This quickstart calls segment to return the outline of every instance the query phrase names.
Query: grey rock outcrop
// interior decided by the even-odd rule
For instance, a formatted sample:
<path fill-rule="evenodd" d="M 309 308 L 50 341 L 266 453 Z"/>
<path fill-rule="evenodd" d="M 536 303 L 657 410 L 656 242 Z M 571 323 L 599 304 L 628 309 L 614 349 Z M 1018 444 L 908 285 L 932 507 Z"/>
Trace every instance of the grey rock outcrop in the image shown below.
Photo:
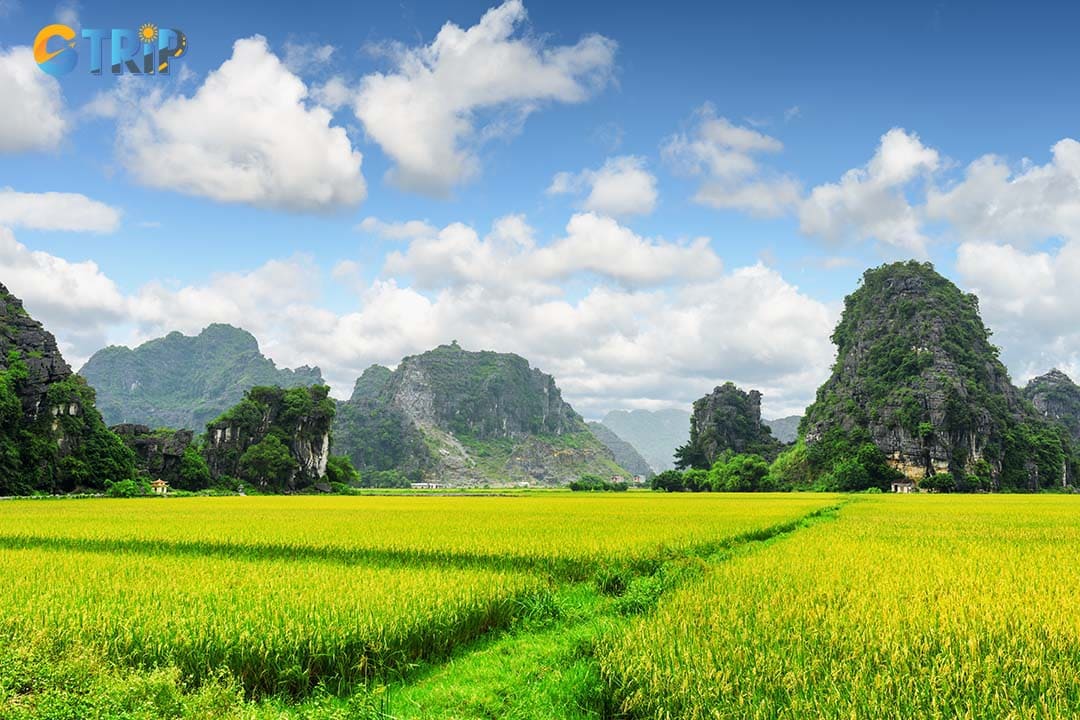
<path fill-rule="evenodd" d="M 1080 387 L 1075 384 L 1069 376 L 1055 368 L 1043 375 L 1031 379 L 1023 390 L 1023 396 L 1032 403 L 1035 408 L 1042 416 L 1059 423 L 1065 427 L 1074 441 L 1080 441 Z"/>
<path fill-rule="evenodd" d="M 1049 483 L 1061 483 L 1063 449 L 1055 450 L 1053 458 L 1037 448 L 1059 443 L 1047 423 L 1038 417 L 1013 385 L 980 318 L 977 297 L 962 292 L 928 264 L 913 261 L 882 266 L 865 272 L 861 286 L 845 299 L 845 309 L 833 335 L 838 351 L 831 377 L 819 388 L 815 402 L 808 408 L 804 425 L 806 443 L 813 445 L 831 433 L 869 440 L 881 450 L 893 467 L 914 481 L 948 471 L 962 489 L 978 476 L 995 488 L 1036 489 Z"/>
<path fill-rule="evenodd" d="M 121 424 L 110 428 L 124 443 L 136 453 L 138 468 L 153 479 L 161 479 L 173 485 L 178 485 L 181 462 L 185 452 L 192 443 L 195 436 L 191 430 L 152 429 L 148 426 L 135 424 Z"/>
<path fill-rule="evenodd" d="M 744 391 L 729 382 L 715 388 L 711 393 L 694 402 L 690 425 L 690 441 L 677 451 L 679 463 L 685 467 L 709 468 L 723 452 L 730 451 L 737 454 L 750 453 L 761 455 L 767 459 L 774 459 L 780 448 L 780 444 L 772 435 L 769 429 L 761 420 L 761 393 L 756 390 Z"/>

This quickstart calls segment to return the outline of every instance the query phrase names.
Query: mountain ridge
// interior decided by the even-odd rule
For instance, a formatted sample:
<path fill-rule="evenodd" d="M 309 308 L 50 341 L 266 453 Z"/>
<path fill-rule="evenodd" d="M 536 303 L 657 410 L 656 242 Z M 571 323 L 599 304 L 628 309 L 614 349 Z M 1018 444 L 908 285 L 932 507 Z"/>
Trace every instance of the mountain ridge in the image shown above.
<path fill-rule="evenodd" d="M 278 385 L 285 388 L 324 384 L 318 367 L 281 368 L 261 353 L 257 340 L 249 331 L 227 324 L 214 322 L 192 337 L 175 331 L 133 347 L 110 346 L 94 353 L 78 372 L 97 390 L 101 412 L 109 425 L 138 424 L 156 427 L 187 428 L 200 433 L 207 423 L 240 401 L 251 387 Z"/>
<path fill-rule="evenodd" d="M 612 452 L 591 434 L 581 416 L 564 401 L 553 377 L 535 368 L 519 355 L 489 351 L 465 351 L 454 341 L 423 353 L 404 357 L 393 371 L 373 365 L 357 380 L 351 399 L 340 403 L 334 430 L 334 453 L 347 455 L 361 472 L 396 473 L 412 480 L 426 479 L 458 485 L 475 485 L 494 482 L 524 482 L 562 485 L 584 474 L 627 474 L 615 461 Z"/>

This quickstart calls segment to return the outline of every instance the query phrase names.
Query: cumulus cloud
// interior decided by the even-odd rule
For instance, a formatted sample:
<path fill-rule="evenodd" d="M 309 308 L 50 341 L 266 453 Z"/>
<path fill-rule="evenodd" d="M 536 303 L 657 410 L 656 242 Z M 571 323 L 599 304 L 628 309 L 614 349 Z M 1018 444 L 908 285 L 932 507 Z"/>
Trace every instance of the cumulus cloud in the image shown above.
<path fill-rule="evenodd" d="M 93 351 L 104 345 L 109 325 L 123 321 L 127 314 L 127 301 L 114 282 L 92 261 L 73 262 L 41 251 L 32 251 L 18 241 L 11 229 L 0 227 L 0 278 L 7 288 L 24 302 L 33 315 L 57 336 L 67 360 L 76 366 Z"/>
<path fill-rule="evenodd" d="M 780 141 L 751 128 L 735 125 L 726 118 L 718 116 L 712 104 L 705 104 L 695 114 L 695 124 L 690 132 L 678 133 L 665 140 L 661 147 L 662 157 L 678 172 L 703 179 L 693 199 L 698 203 L 716 208 L 741 210 L 756 215 L 769 217 L 784 214 L 798 202 L 801 192 L 801 184 L 793 178 L 766 171 L 757 162 L 755 155 L 779 152 L 783 147 Z"/>
<path fill-rule="evenodd" d="M 26 45 L 0 50 L 0 96 L 4 102 L 5 110 L 0 113 L 0 152 L 16 152 L 54 149 L 59 145 L 70 125 L 60 87 L 56 79 L 41 71 L 34 61 L 32 49 Z"/>
<path fill-rule="evenodd" d="M 567 225 L 564 236 L 545 246 L 537 246 L 533 231 L 520 216 L 507 216 L 495 222 L 491 233 L 482 238 L 472 227 L 461 223 L 450 224 L 434 234 L 415 237 L 405 251 L 396 251 L 387 256 L 386 271 L 392 274 L 405 274 L 414 278 L 420 287 L 428 289 L 483 284 L 527 294 L 550 294 L 558 292 L 554 282 L 585 274 L 601 277 L 629 287 L 648 287 L 675 281 L 708 279 L 721 271 L 723 262 L 712 252 L 707 238 L 699 238 L 686 244 L 641 237 L 611 218 L 590 213 L 573 215 Z"/>
<path fill-rule="evenodd" d="M 235 42 L 232 56 L 209 75 L 192 96 L 152 94 L 142 100 L 140 112 L 129 115 L 118 129 L 121 158 L 139 183 L 219 200 L 301 211 L 321 210 L 359 204 L 366 197 L 366 186 L 361 171 L 362 154 L 353 148 L 344 129 L 331 125 L 331 113 L 325 108 L 307 103 L 308 87 L 269 50 L 265 38 L 256 36 Z"/>
<path fill-rule="evenodd" d="M 1039 167 L 1026 160 L 1015 173 L 1002 158 L 992 155 L 983 156 L 969 165 L 962 180 L 947 189 L 930 189 L 927 200 L 927 213 L 930 218 L 947 221 L 963 238 L 990 240 L 1007 243 L 1028 243 L 1056 236 L 1080 239 L 1080 142 L 1067 137 L 1053 146 L 1051 161 Z"/>
<path fill-rule="evenodd" d="M 875 240 L 885 246 L 919 256 L 925 256 L 928 239 L 922 232 L 919 211 L 910 204 L 904 193 L 905 187 L 917 178 L 932 172 L 939 167 L 939 156 L 937 151 L 922 144 L 917 135 L 895 127 L 882 136 L 877 150 L 867 165 L 847 171 L 837 183 L 827 183 L 815 187 L 801 205 L 799 211 L 800 228 L 804 233 L 834 242 Z"/>
<path fill-rule="evenodd" d="M 91 199 L 82 194 L 53 192 L 39 193 L 18 192 L 8 187 L 0 189 L 0 225 L 41 230 L 111 232 L 117 229 L 120 219 L 120 212 L 111 206 Z"/>
<path fill-rule="evenodd" d="M 369 74 L 362 79 L 352 107 L 368 134 L 396 163 L 388 177 L 401 188 L 441 196 L 476 175 L 481 167 L 475 150 L 485 139 L 517 132 L 527 116 L 545 102 L 581 103 L 606 83 L 613 69 L 616 44 L 601 35 L 588 35 L 572 46 L 548 46 L 542 38 L 523 36 L 518 31 L 527 14 L 521 0 L 510 0 L 486 12 L 475 26 L 464 29 L 448 21 L 430 44 L 417 47 L 394 46 L 388 49 L 394 64 L 393 72 Z M 483 112 L 495 112 L 495 118 L 481 119 Z"/>
<path fill-rule="evenodd" d="M 216 274 L 187 285 L 156 279 L 126 294 L 92 262 L 75 262 L 24 247 L 6 229 L 0 233 L 0 276 L 61 341 L 66 355 L 75 367 L 108 341 L 132 344 L 176 330 L 194 334 L 211 322 L 230 322 L 254 332 L 266 353 L 281 365 L 319 364 L 338 396 L 346 396 L 359 373 L 372 362 L 394 365 L 401 357 L 456 339 L 468 348 L 517 352 L 556 377 L 568 400 L 581 412 L 594 418 L 613 408 L 685 406 L 718 383 L 729 379 L 765 391 L 768 413 L 781 414 L 801 410 L 825 375 L 833 353 L 828 338 L 835 311 L 802 293 L 774 270 L 758 265 L 726 271 L 704 242 L 674 243 L 639 237 L 607 217 L 584 213 L 570 218 L 564 235 L 543 246 L 522 216 L 501 217 L 483 237 L 468 225 L 450 224 L 431 237 L 416 237 L 367 282 L 362 282 L 360 265 L 347 257 L 325 272 L 304 256 L 271 260 L 249 271 Z M 356 299 L 355 307 L 337 312 L 318 305 L 327 280 L 345 283 Z"/>
<path fill-rule="evenodd" d="M 649 215 L 655 207 L 657 199 L 656 177 L 647 170 L 644 158 L 633 156 L 621 156 L 608 159 L 601 168 L 595 170 L 587 169 L 578 173 L 562 172 L 556 174 L 547 190 L 547 194 L 587 194 L 581 204 L 583 209 L 615 217 L 623 217 L 636 214 Z"/>
<path fill-rule="evenodd" d="M 335 112 L 349 104 L 352 97 L 352 90 L 341 76 L 332 76 L 322 84 L 314 86 L 311 91 L 313 99 L 321 105 Z"/>
<path fill-rule="evenodd" d="M 312 68 L 329 63 L 335 51 L 334 46 L 327 44 L 307 43 L 287 41 L 284 46 L 284 65 L 294 73 L 302 73 Z"/>
<path fill-rule="evenodd" d="M 1022 382 L 1055 366 L 1073 374 L 1074 380 L 1080 377 L 1080 327 L 1076 322 L 1076 309 L 1080 304 L 1080 241 L 1070 241 L 1055 250 L 1029 251 L 1012 245 L 981 242 L 964 242 L 957 250 L 957 269 L 964 284 L 979 296 L 982 315 L 994 332 L 996 343 L 1002 348 L 1003 358 L 1014 374 L 1014 380 Z"/>
<path fill-rule="evenodd" d="M 438 229 L 426 221 L 414 220 L 399 222 L 387 222 L 374 217 L 367 217 L 356 226 L 356 230 L 377 235 L 385 239 L 398 240 L 405 240 L 423 237 L 431 237 L 438 233 Z"/>

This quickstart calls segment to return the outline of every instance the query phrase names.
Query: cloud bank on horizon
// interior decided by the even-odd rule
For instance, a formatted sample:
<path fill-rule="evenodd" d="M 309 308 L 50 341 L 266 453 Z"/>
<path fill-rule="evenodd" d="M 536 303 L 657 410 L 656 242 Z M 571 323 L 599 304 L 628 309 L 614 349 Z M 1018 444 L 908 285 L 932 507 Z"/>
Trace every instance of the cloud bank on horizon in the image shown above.
<path fill-rule="evenodd" d="M 575 408 L 593 418 L 611 409 L 681 407 L 726 379 L 764 391 L 769 415 L 800 413 L 828 372 L 834 354 L 829 337 L 849 285 L 812 290 L 792 268 L 800 262 L 820 276 L 876 260 L 931 258 L 974 293 L 1016 380 L 1056 367 L 1080 373 L 1080 332 L 1072 318 L 1080 295 L 1080 141 L 1055 137 L 1043 162 L 1004 157 L 990 144 L 966 164 L 899 123 L 879 127 L 877 142 L 845 153 L 859 159 L 832 175 L 798 172 L 786 159 L 807 149 L 784 136 L 787 124 L 803 122 L 808 110 L 786 98 L 774 121 L 725 114 L 722 98 L 704 97 L 680 110 L 681 120 L 622 150 L 622 132 L 606 133 L 601 154 L 572 166 L 562 155 L 539 167 L 532 195 L 505 205 L 493 190 L 526 148 L 535 164 L 530 125 L 549 117 L 583 137 L 619 118 L 574 127 L 565 116 L 625 90 L 643 61 L 623 65 L 623 40 L 595 31 L 557 40 L 548 28 L 533 29 L 520 0 L 507 0 L 465 26 L 446 21 L 435 34 L 409 44 L 387 40 L 367 48 L 384 66 L 360 74 L 332 64 L 348 50 L 327 42 L 255 34 L 234 38 L 220 63 L 163 85 L 121 78 L 76 102 L 62 83 L 35 68 L 31 51 L 0 34 L 0 95 L 21 111 L 0 113 L 0 168 L 11 162 L 0 183 L 0 278 L 56 336 L 75 367 L 107 343 L 133 344 L 175 330 L 193 334 L 214 321 L 250 329 L 279 365 L 318 364 L 340 396 L 369 363 L 395 364 L 401 357 L 456 339 L 467 348 L 517 352 L 554 376 Z M 199 270 L 178 278 L 142 252 L 128 264 L 96 257 L 96 245 L 160 232 L 161 222 L 143 220 L 159 202 L 185 202 L 239 225 L 226 235 L 268 232 L 279 222 L 337 223 L 334 238 L 305 237 L 225 267 L 206 257 Z M 32 156 L 79 160 L 131 192 L 100 197 L 95 183 L 51 186 L 47 167 L 24 183 L 19 172 Z M 731 246 L 733 227 L 752 245 L 757 228 L 774 235 L 776 228 L 819 252 L 812 260 L 764 246 L 755 259 Z M 713 234 L 682 227 L 677 214 L 700 212 L 733 225 Z M 88 127 L 109 129 L 105 140 L 87 138 Z M 77 250 L 65 237 L 91 232 Z"/>

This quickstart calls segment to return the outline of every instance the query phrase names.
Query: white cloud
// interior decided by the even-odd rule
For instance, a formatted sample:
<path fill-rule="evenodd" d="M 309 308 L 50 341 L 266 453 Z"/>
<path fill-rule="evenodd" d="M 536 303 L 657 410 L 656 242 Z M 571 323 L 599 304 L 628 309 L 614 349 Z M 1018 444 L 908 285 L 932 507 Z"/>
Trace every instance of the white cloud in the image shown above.
<path fill-rule="evenodd" d="M 1055 251 L 1029 251 L 1006 244 L 967 242 L 960 245 L 957 254 L 957 269 L 964 282 L 979 298 L 982 315 L 995 334 L 995 342 L 1002 348 L 1003 358 L 1021 383 L 1054 367 L 1075 372 L 1080 369 L 1080 327 L 1076 322 L 1076 309 L 1080 304 L 1080 241 L 1069 241 Z"/>
<path fill-rule="evenodd" d="M 327 63 L 331 60 L 335 51 L 334 46 L 327 44 L 307 43 L 287 41 L 284 46 L 284 65 L 291 71 L 298 74 Z"/>
<path fill-rule="evenodd" d="M 782 215 L 800 202 L 802 191 L 801 182 L 789 177 L 781 177 L 772 180 L 762 181 L 753 181 L 736 185 L 723 183 L 707 182 L 702 185 L 695 196 L 696 201 L 715 208 L 742 210 L 759 217 L 774 217 Z"/>
<path fill-rule="evenodd" d="M 333 76 L 320 85 L 312 87 L 311 93 L 314 100 L 323 106 L 335 112 L 350 103 L 353 93 L 341 76 Z"/>
<path fill-rule="evenodd" d="M 743 210 L 757 216 L 777 216 L 785 213 L 798 202 L 802 186 L 793 178 L 764 171 L 754 158 L 758 154 L 779 152 L 783 146 L 779 140 L 750 128 L 735 125 L 726 118 L 718 116 L 712 104 L 705 104 L 695 112 L 695 125 L 689 133 L 679 133 L 665 140 L 661 147 L 662 157 L 678 172 L 703 179 L 694 197 L 695 202 L 715 208 Z"/>
<path fill-rule="evenodd" d="M 281 366 L 319 365 L 339 396 L 346 396 L 359 373 L 371 363 L 394 364 L 402 357 L 457 338 L 467 348 L 517 352 L 556 377 L 567 399 L 589 417 L 613 408 L 685 406 L 724 379 L 764 390 L 769 411 L 778 415 L 801 409 L 827 374 L 832 351 L 828 338 L 836 311 L 802 294 L 773 270 L 758 264 L 725 272 L 703 241 L 681 244 L 641 238 L 607 218 L 583 213 L 570 219 L 565 236 L 541 248 L 523 217 L 505 216 L 482 239 L 472 228 L 457 223 L 440 229 L 435 238 L 415 238 L 398 260 L 388 259 L 375 281 L 363 283 L 359 263 L 345 258 L 325 274 L 304 256 L 269 261 L 249 271 L 216 274 L 190 285 L 156 279 L 125 295 L 93 262 L 75 263 L 19 245 L 8 230 L 0 231 L 0 276 L 61 341 L 66 356 L 76 367 L 107 342 L 134 344 L 175 329 L 193 334 L 212 322 L 229 322 L 254 332 L 265 352 Z M 355 292 L 357 305 L 343 313 L 317 305 L 328 275 Z"/>
<path fill-rule="evenodd" d="M 104 346 L 108 325 L 124 321 L 127 313 L 127 302 L 115 283 L 103 273 L 94 261 L 73 262 L 41 251 L 32 251 L 17 241 L 11 230 L 0 226 L 0 278 L 9 290 L 23 301 L 32 315 L 56 335 L 67 360 L 77 367 L 92 351 Z"/>
<path fill-rule="evenodd" d="M 991 155 L 982 156 L 967 167 L 963 180 L 946 190 L 930 189 L 927 200 L 927 213 L 930 218 L 948 221 L 961 237 L 968 239 L 1012 243 L 1027 243 L 1057 236 L 1080 239 L 1080 143 L 1068 137 L 1053 145 L 1051 162 L 1038 167 L 1025 160 L 1018 172 L 1013 172 L 1001 158 Z"/>
<path fill-rule="evenodd" d="M 641 237 L 611 218 L 590 213 L 573 215 L 567 225 L 565 236 L 545 246 L 537 247 L 531 229 L 520 216 L 507 216 L 497 221 L 489 235 L 482 239 L 472 227 L 459 223 L 450 224 L 434 235 L 416 236 L 405 250 L 387 255 L 386 269 L 391 275 L 404 274 L 412 276 L 420 288 L 433 289 L 478 285 L 529 295 L 549 295 L 558 292 L 553 283 L 586 274 L 601 277 L 631 287 L 647 287 L 673 282 L 706 280 L 721 272 L 723 262 L 710 250 L 708 238 L 699 238 L 686 244 Z"/>
<path fill-rule="evenodd" d="M 833 353 L 828 337 L 835 319 L 834 310 L 800 293 L 775 272 L 759 265 L 719 274 L 706 282 L 671 289 L 633 290 L 596 286 L 577 299 L 561 293 L 545 299 L 511 291 L 504 285 L 474 283 L 445 288 L 430 296 L 389 277 L 375 282 L 362 293 L 357 310 L 340 315 L 328 312 L 306 313 L 304 322 L 293 327 L 292 347 L 304 347 L 314 354 L 281 362 L 317 362 L 345 395 L 358 373 L 372 361 L 393 365 L 402 357 L 456 339 L 466 348 L 516 352 L 555 377 L 566 397 L 581 413 L 593 418 L 612 408 L 685 406 L 727 378 L 765 391 L 768 411 L 778 415 L 801 411 L 827 373 Z"/>
<path fill-rule="evenodd" d="M 423 237 L 432 237 L 438 233 L 438 228 L 425 221 L 413 220 L 402 222 L 386 222 L 374 217 L 367 217 L 354 228 L 360 231 L 374 234 L 386 239 L 395 240 L 406 240 Z"/>
<path fill-rule="evenodd" d="M 42 230 L 109 232 L 115 231 L 119 225 L 120 213 L 117 209 L 77 193 L 61 193 L 57 192 L 35 193 L 16 192 L 9 187 L 0 189 L 0 225 Z"/>
<path fill-rule="evenodd" d="M 27 46 L 18 46 L 6 50 L 0 49 L 0 98 L 3 98 L 4 109 L 0 114 L 0 152 L 16 152 L 53 149 L 57 147 L 69 128 L 67 113 L 58 80 L 39 70 L 34 60 L 32 49 Z"/>
<path fill-rule="evenodd" d="M 520 0 L 510 0 L 486 12 L 477 24 L 466 30 L 448 21 L 429 46 L 392 48 L 395 71 L 364 76 L 352 106 L 369 136 L 396 162 L 388 177 L 402 188 L 441 196 L 478 174 L 480 167 L 475 148 L 485 140 L 518 132 L 525 118 L 543 102 L 579 103 L 607 82 L 613 68 L 616 43 L 600 35 L 588 35 L 572 46 L 547 46 L 541 38 L 515 36 L 527 13 Z M 496 118 L 483 122 L 480 112 L 496 112 Z"/>
<path fill-rule="evenodd" d="M 561 172 L 556 174 L 547 192 L 551 194 L 581 193 L 587 190 L 588 194 L 580 206 L 584 209 L 615 217 L 623 217 L 636 214 L 647 215 L 653 211 L 657 200 L 656 177 L 647 170 L 645 159 L 633 156 L 621 156 L 608 159 L 599 170 L 586 169 L 578 173 Z"/>
<path fill-rule="evenodd" d="M 331 114 L 325 107 L 305 105 L 308 88 L 270 52 L 262 36 L 235 41 L 232 57 L 209 75 L 193 96 L 152 94 L 143 100 L 140 112 L 126 115 L 118 130 L 121 157 L 134 177 L 145 185 L 175 190 L 224 202 L 238 202 L 289 210 L 312 211 L 359 204 L 367 195 L 361 170 L 362 154 L 353 148 L 344 129 L 331 125 Z"/>
<path fill-rule="evenodd" d="M 832 242 L 875 240 L 883 245 L 925 257 L 928 238 L 922 233 L 919 212 L 908 202 L 903 189 L 912 181 L 937 169 L 940 160 L 937 151 L 922 144 L 917 135 L 895 127 L 881 137 L 879 146 L 867 166 L 846 171 L 838 183 L 828 183 L 815 187 L 801 205 L 799 210 L 800 228 L 805 234 L 820 237 Z"/>

